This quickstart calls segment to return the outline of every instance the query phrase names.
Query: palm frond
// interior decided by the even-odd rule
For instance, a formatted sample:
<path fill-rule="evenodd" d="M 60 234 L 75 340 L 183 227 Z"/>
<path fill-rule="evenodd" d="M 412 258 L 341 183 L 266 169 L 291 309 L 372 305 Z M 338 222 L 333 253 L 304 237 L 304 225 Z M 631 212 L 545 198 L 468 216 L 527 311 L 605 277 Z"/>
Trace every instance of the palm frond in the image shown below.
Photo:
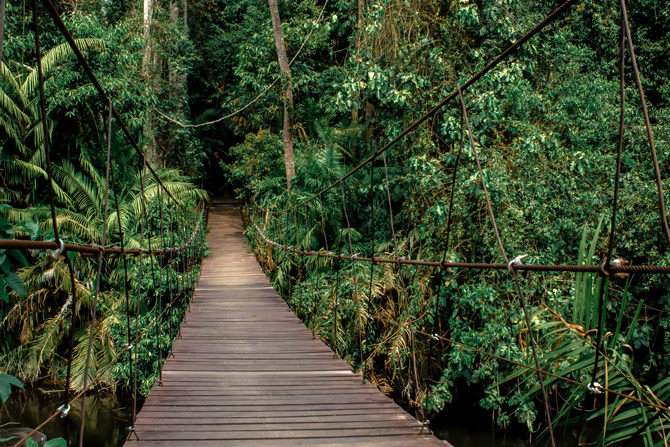
<path fill-rule="evenodd" d="M 45 78 L 49 75 L 54 68 L 66 60 L 75 56 L 68 43 L 63 43 L 52 48 L 44 54 L 41 61 L 43 74 Z M 84 38 L 75 39 L 76 45 L 83 51 L 91 49 L 99 49 L 104 48 L 105 44 L 104 40 L 100 39 Z M 31 96 L 37 87 L 38 79 L 38 75 L 37 70 L 33 70 L 28 76 L 21 87 L 22 90 L 26 96 Z"/>

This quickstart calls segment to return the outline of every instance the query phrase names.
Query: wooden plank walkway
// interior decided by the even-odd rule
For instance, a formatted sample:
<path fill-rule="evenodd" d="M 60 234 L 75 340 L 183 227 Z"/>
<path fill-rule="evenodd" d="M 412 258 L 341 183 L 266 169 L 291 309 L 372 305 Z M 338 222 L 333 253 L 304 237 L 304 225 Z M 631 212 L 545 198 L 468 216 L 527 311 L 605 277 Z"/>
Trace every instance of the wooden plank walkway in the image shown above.
<path fill-rule="evenodd" d="M 313 335 L 289 309 L 272 287 L 242 237 L 242 222 L 235 205 L 218 205 L 211 209 L 208 241 L 212 255 L 203 261 L 201 276 L 185 323 L 173 347 L 174 357 L 169 358 L 163 369 L 163 386 L 154 386 L 135 423 L 139 441 L 132 437 L 125 445 L 129 447 L 159 446 L 180 447 L 275 446 L 449 446 L 422 431 L 420 424 L 374 386 L 362 382 L 346 362 L 333 356 L 333 351 Z"/>

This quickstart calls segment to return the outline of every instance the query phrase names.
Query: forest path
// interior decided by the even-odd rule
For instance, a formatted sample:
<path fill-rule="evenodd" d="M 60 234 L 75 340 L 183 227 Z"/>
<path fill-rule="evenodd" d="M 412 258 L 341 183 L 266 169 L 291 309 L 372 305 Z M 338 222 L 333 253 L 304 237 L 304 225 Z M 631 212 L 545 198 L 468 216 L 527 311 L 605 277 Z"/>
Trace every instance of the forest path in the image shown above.
<path fill-rule="evenodd" d="M 203 261 L 201 274 L 186 321 L 173 347 L 174 357 L 170 357 L 164 365 L 162 386 L 155 385 L 137 418 L 135 427 L 139 440 L 132 436 L 125 445 L 131 447 L 158 446 L 174 447 L 279 446 L 442 446 L 449 445 L 428 434 L 417 421 L 375 387 L 362 381 L 345 361 L 335 357 L 331 349 L 313 335 L 292 312 L 273 288 L 242 237 L 243 227 L 237 206 L 230 204 L 220 204 L 212 207 L 209 220 L 210 232 L 207 239 L 212 255 Z"/>

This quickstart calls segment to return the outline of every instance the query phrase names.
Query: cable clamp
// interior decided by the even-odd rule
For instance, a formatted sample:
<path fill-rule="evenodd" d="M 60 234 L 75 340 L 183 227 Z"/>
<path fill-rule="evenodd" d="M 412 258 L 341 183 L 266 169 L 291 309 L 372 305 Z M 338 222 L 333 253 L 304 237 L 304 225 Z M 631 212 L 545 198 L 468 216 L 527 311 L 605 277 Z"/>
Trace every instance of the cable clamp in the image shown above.
<path fill-rule="evenodd" d="M 61 417 L 61 418 L 65 418 L 69 413 L 71 409 L 71 406 L 68 404 L 64 404 L 59 407 L 58 407 L 57 411 L 60 413 Z"/>
<path fill-rule="evenodd" d="M 438 335 L 438 334 L 435 333 L 430 336 L 434 341 L 439 341 L 440 339 Z"/>
<path fill-rule="evenodd" d="M 125 349 L 130 350 L 132 349 L 134 345 L 132 344 L 126 343 L 124 346 Z"/>
<path fill-rule="evenodd" d="M 513 270 L 513 266 L 516 265 L 522 265 L 522 260 L 529 256 L 528 254 L 523 254 L 525 255 L 520 255 L 516 257 L 510 261 L 509 262 L 507 266 L 509 271 L 512 272 Z"/>
<path fill-rule="evenodd" d="M 602 387 L 598 382 L 594 381 L 587 385 L 588 390 L 595 394 L 602 394 L 602 390 L 601 389 Z"/>
<path fill-rule="evenodd" d="M 97 249 L 100 252 L 98 253 L 102 253 L 106 250 L 105 249 L 102 245 L 96 243 L 92 243 L 89 245 L 93 248 Z"/>
<path fill-rule="evenodd" d="M 625 259 L 620 257 L 609 261 L 609 265 L 615 267 L 622 267 L 627 265 L 631 262 Z M 628 277 L 630 273 L 624 272 L 613 272 L 611 276 L 616 279 L 624 279 Z M 609 273 L 609 271 L 606 272 Z"/>
<path fill-rule="evenodd" d="M 65 244 L 63 240 L 61 239 L 55 240 L 57 239 L 51 239 L 47 242 L 58 242 L 59 244 L 59 248 L 51 250 L 48 249 L 46 250 L 48 254 L 52 261 L 54 261 L 54 262 L 58 260 L 62 254 L 65 248 Z"/>

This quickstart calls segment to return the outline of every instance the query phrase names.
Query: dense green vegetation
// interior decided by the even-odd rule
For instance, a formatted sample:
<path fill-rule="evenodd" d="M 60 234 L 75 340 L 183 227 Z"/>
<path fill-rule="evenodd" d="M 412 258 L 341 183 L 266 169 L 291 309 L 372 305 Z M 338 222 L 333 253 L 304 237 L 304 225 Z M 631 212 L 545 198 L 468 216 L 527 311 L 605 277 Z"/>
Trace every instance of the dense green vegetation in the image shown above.
<path fill-rule="evenodd" d="M 269 9 L 265 2 L 205 0 L 154 5 L 149 35 L 138 2 L 93 0 L 57 5 L 126 122 L 158 165 L 170 189 L 192 205 L 205 194 L 193 182 L 220 193 L 222 170 L 249 206 L 248 222 L 258 224 L 271 238 L 295 247 L 366 256 L 501 263 L 472 150 L 463 134 L 459 105 L 455 100 L 387 153 L 388 175 L 381 158 L 300 211 L 278 217 L 258 214 L 252 202 L 276 211 L 311 197 L 389 141 L 547 15 L 557 1 L 459 0 L 278 1 L 290 66 L 296 175 L 287 189 L 282 136 L 286 75 L 264 93 L 280 73 Z M 598 264 L 605 259 L 609 238 L 619 118 L 620 7 L 617 2 L 577 2 L 567 14 L 464 92 L 475 141 L 505 248 L 510 257 L 528 253 L 524 262 L 536 264 Z M 431 419 L 459 395 L 474 396 L 499 427 L 525 423 L 531 433 L 547 429 L 536 372 L 520 365 L 532 365 L 528 330 L 511 277 L 507 272 L 403 266 L 381 265 L 298 256 L 267 245 L 251 224 L 247 236 L 283 296 L 307 325 L 358 368 L 363 361 L 365 377 Z M 601 299 L 604 343 L 596 381 L 616 392 L 666 404 L 670 395 L 670 279 L 660 274 L 602 279 L 595 274 L 527 273 L 521 278 L 543 369 L 586 385 L 591 382 Z M 81 242 L 100 242 L 106 109 L 45 15 L 43 38 L 50 129 L 57 166 L 58 208 L 68 237 Z M 3 59 L 0 128 L 3 212 L 7 237 L 50 238 L 43 151 L 44 131 L 39 123 L 29 7 L 16 2 L 8 6 Z M 68 326 L 57 322 L 69 287 L 62 262 L 45 271 L 29 258 L 18 272 L 26 286 L 25 292 L 12 273 L 25 261 L 16 255 L 2 278 L 13 290 L 2 305 L 2 366 L 25 379 L 63 376 L 63 338 Z M 627 54 L 625 136 L 614 256 L 639 264 L 670 264 L 670 251 L 660 226 L 658 198 L 640 104 Z M 634 0 L 628 4 L 633 37 L 652 122 L 665 190 L 670 186 L 670 8 L 663 0 Z M 576 431 L 582 418 L 604 427 L 596 442 L 604 446 L 632 436 L 645 422 L 644 445 L 666 445 L 661 434 L 670 421 L 650 407 L 610 394 L 594 395 L 582 387 L 546 378 L 553 421 Z M 129 143 L 116 131 L 114 138 L 114 169 L 128 243 L 139 244 L 139 167 Z M 122 265 L 110 261 L 101 298 L 106 303 L 99 338 L 101 360 L 123 342 Z M 150 230 L 158 243 L 159 213 L 155 186 L 147 176 Z M 151 384 L 155 340 L 147 339 L 142 390 Z M 148 320 L 161 292 L 144 295 L 143 317 Z M 128 371 L 119 366 L 103 383 L 127 383 Z M 74 263 L 90 279 L 95 264 L 80 256 Z M 415 336 L 419 387 L 414 386 L 411 336 Z M 47 343 L 57 347 L 49 358 L 38 355 Z M 497 355 L 493 358 L 431 334 Z M 454 194 L 451 229 L 447 229 L 450 195 Z M 84 311 L 91 289 L 82 286 Z"/>
<path fill-rule="evenodd" d="M 106 179 L 105 175 L 108 111 L 70 49 L 45 13 L 40 12 L 42 58 L 57 219 L 60 238 L 71 244 L 104 244 L 108 247 L 120 247 L 122 235 L 125 249 L 173 247 L 194 241 L 188 250 L 166 256 L 106 257 L 102 267 L 100 290 L 96 297 L 98 258 L 74 252 L 52 258 L 47 253 L 36 251 L 2 250 L 2 285 L 0 307 L 0 363 L 3 372 L 11 373 L 25 382 L 42 382 L 64 385 L 68 369 L 68 347 L 73 336 L 72 389 L 78 391 L 88 385 L 132 388 L 135 373 L 125 348 L 139 330 L 155 326 L 152 321 L 173 299 L 176 305 L 160 319 L 161 330 L 152 330 L 136 344 L 139 392 L 147 394 L 174 337 L 198 274 L 198 266 L 191 269 L 187 261 L 198 259 L 204 254 L 203 235 L 204 221 L 198 224 L 194 215 L 177 208 L 148 173 L 116 121 L 112 122 L 111 149 L 113 184 L 109 186 L 108 215 L 105 222 Z M 162 73 L 152 73 L 152 89 L 144 81 L 141 62 L 144 43 L 136 17 L 123 12 L 123 4 L 104 11 L 92 4 L 75 11 L 60 4 L 66 23 L 123 120 L 144 146 L 152 139 L 158 140 L 164 151 L 151 160 L 167 190 L 183 204 L 185 210 L 192 210 L 208 194 L 194 185 L 194 175 L 204 154 L 180 134 L 154 129 L 152 133 L 143 132 L 152 105 L 177 101 L 178 88 L 167 95 Z M 3 239 L 49 240 L 54 237 L 49 201 L 44 129 L 40 120 L 38 79 L 30 3 L 12 2 L 7 9 L 0 96 L 2 109 L 0 131 L 2 181 L 0 225 Z M 87 379 L 85 368 L 88 352 L 91 314 L 97 300 L 97 311 L 93 347 Z M 75 285 L 71 281 L 67 260 L 75 267 Z M 188 55 L 179 55 L 179 65 L 186 68 Z M 2 380 L 3 389 L 17 383 Z M 156 53 L 167 50 L 156 45 Z"/>
<path fill-rule="evenodd" d="M 298 47 L 309 30 L 316 29 L 293 71 L 296 118 L 296 174 L 292 190 L 285 190 L 278 117 L 269 125 L 265 109 L 237 118 L 235 130 L 246 139 L 232 150 L 236 162 L 228 168 L 243 196 L 275 211 L 300 202 L 330 184 L 392 138 L 550 12 L 555 2 L 436 2 L 368 1 L 359 27 L 355 2 L 337 2 L 319 24 L 312 2 L 286 2 L 283 12 L 289 49 Z M 511 257 L 528 253 L 527 264 L 599 264 L 606 255 L 611 212 L 618 126 L 619 7 L 591 2 L 575 5 L 570 13 L 465 92 L 473 133 L 505 247 Z M 296 256 L 267 246 L 252 227 L 248 235 L 287 300 L 323 340 L 337 340 L 337 349 L 355 365 L 361 365 L 358 334 L 362 334 L 366 377 L 432 416 L 458 395 L 475 396 L 500 427 L 519 422 L 534 430 L 546 428 L 540 391 L 534 371 L 426 335 L 436 334 L 523 364 L 532 365 L 527 328 L 508 272 L 457 270 L 443 274 L 426 267 L 403 267 L 413 331 L 402 303 L 404 291 L 395 266 L 343 262 Z M 604 322 L 606 366 L 601 361 L 596 380 L 618 392 L 652 399 L 668 397 L 667 278 L 638 275 L 604 282 L 593 274 L 527 273 L 521 283 L 530 308 L 542 368 L 585 384 L 591 383 L 601 289 L 605 290 Z M 445 250 L 448 261 L 501 262 L 471 149 L 466 145 L 456 170 L 461 131 L 459 104 L 455 102 L 387 153 L 391 199 L 400 256 L 440 261 Z M 342 193 L 339 186 L 295 213 L 254 216 L 273 239 L 294 247 L 379 257 L 394 257 L 383 164 L 379 159 L 347 180 Z M 660 226 L 657 195 L 639 100 L 628 65 L 626 127 L 615 256 L 637 263 L 668 264 L 670 254 Z M 668 6 L 654 2 L 631 2 L 632 26 L 663 169 L 664 187 L 668 187 L 668 64 L 659 54 L 667 50 Z M 587 407 L 586 419 L 605 427 L 598 442 L 610 444 L 631 435 L 657 411 L 613 396 L 595 397 L 586 389 L 547 378 L 554 422 L 578 429 L 582 407 Z M 239 81 L 224 98 L 242 98 L 251 83 L 273 65 L 266 15 L 262 15 L 266 27 L 230 47 L 249 49 L 235 53 L 234 74 Z M 223 9 L 230 12 L 229 35 L 239 36 L 234 16 L 246 26 L 258 20 L 258 6 L 238 4 Z M 653 446 L 667 421 L 664 417 L 653 422 L 643 441 Z M 414 389 L 410 333 L 416 334 L 419 389 Z M 456 175 L 452 229 L 446 233 L 453 171 Z M 324 210 L 327 243 L 322 235 L 321 206 Z M 334 323 L 334 296 L 338 296 L 338 323 Z M 281 100 L 277 97 L 265 99 L 273 106 Z M 270 68 L 267 83 L 278 70 Z"/>

